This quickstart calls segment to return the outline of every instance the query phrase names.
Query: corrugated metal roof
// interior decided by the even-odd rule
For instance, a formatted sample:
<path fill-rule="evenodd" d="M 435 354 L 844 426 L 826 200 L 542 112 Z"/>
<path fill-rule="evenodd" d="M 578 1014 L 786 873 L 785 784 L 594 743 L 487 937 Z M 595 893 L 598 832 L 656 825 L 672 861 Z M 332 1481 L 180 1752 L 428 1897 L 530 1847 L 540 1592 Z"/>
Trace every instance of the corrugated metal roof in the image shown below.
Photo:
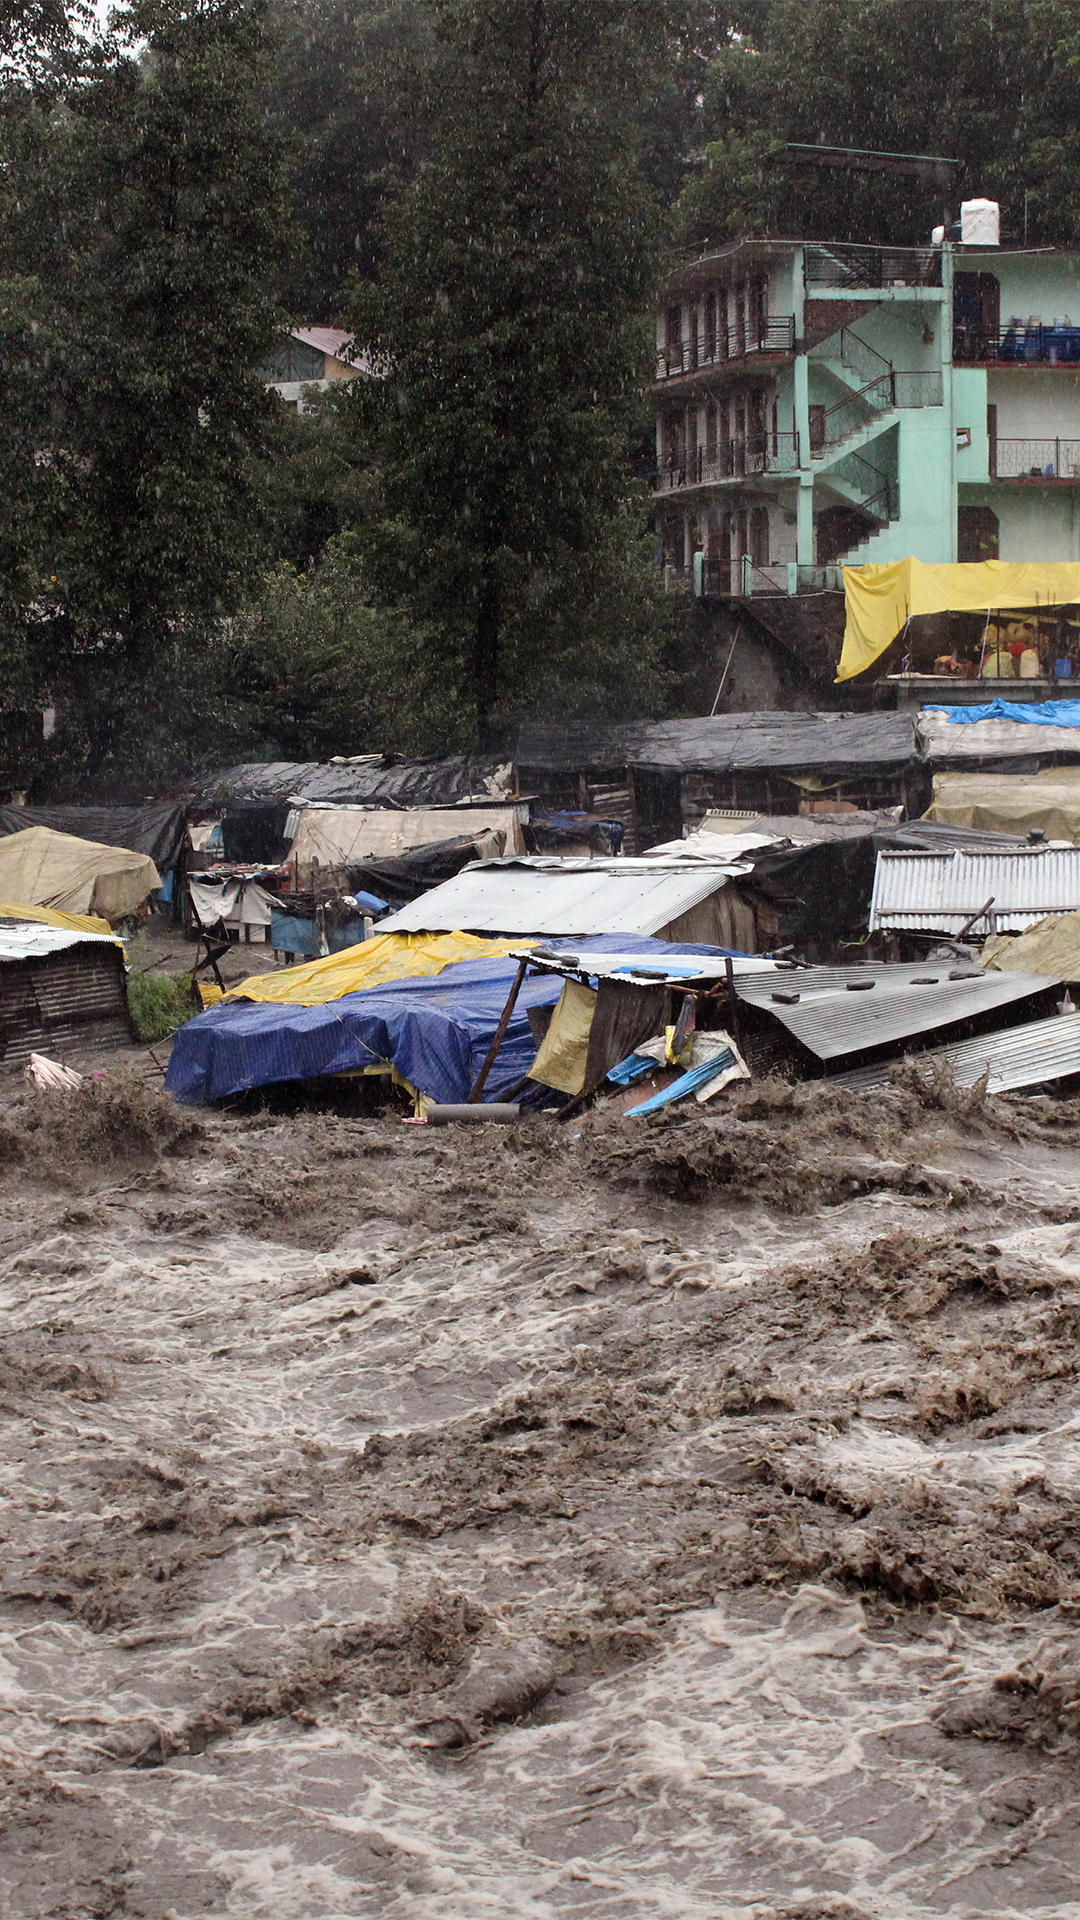
<path fill-rule="evenodd" d="M 540 857 L 479 862 L 379 923 L 379 932 L 468 931 L 579 937 L 591 934 L 653 934 L 724 886 L 732 876 L 747 873 L 746 863 L 727 863 L 705 868 L 700 863 L 677 860 L 558 860 Z"/>
<path fill-rule="evenodd" d="M 973 925 L 973 933 L 1022 930 L 1050 913 L 1080 909 L 1080 847 L 1030 847 L 980 852 L 961 848 L 945 853 L 882 851 L 878 853 L 869 922 L 870 930 L 917 930 L 956 933 L 990 899 L 993 907 Z"/>
<path fill-rule="evenodd" d="M 520 767 L 542 769 L 617 768 L 686 772 L 724 772 L 759 769 L 899 770 L 917 760 L 914 718 L 907 713 L 887 712 L 864 715 L 771 711 L 652 723 L 561 727 L 527 724 L 520 730 L 516 758 Z"/>
<path fill-rule="evenodd" d="M 495 757 L 477 758 L 464 756 L 390 764 L 381 756 L 365 756 L 355 762 L 239 764 L 208 778 L 197 797 L 208 802 L 247 801 L 284 804 L 295 798 L 304 801 L 346 802 L 404 806 L 451 804 L 469 797 L 503 798 L 512 790 L 512 763 Z"/>
<path fill-rule="evenodd" d="M 741 973 L 736 964 L 736 986 L 740 1000 L 766 1010 L 819 1059 L 828 1060 L 890 1044 L 1022 1000 L 1059 983 L 1039 975 L 983 973 L 973 966 L 946 962 L 907 966 L 898 965 L 800 968 L 776 966 L 771 977 L 763 972 Z"/>
<path fill-rule="evenodd" d="M 1072 760 L 1080 761 L 1080 729 L 1001 719 L 991 719 L 969 722 L 951 722 L 946 714 L 923 709 L 918 716 L 918 729 L 924 756 L 938 766 L 982 760 L 1027 759 L 1065 754 Z"/>
<path fill-rule="evenodd" d="M 1055 1016 L 921 1053 L 917 1057 L 921 1066 L 949 1064 L 960 1087 L 972 1086 L 989 1070 L 988 1090 L 993 1093 L 1017 1090 L 1080 1073 L 1080 1019 L 1076 1016 Z M 866 1091 L 887 1084 L 891 1063 L 887 1062 L 835 1076 L 835 1083 Z"/>
<path fill-rule="evenodd" d="M 102 943 L 116 945 L 122 945 L 114 936 L 79 930 L 59 928 L 46 924 L 0 920 L 0 963 L 40 958 L 76 945 Z"/>

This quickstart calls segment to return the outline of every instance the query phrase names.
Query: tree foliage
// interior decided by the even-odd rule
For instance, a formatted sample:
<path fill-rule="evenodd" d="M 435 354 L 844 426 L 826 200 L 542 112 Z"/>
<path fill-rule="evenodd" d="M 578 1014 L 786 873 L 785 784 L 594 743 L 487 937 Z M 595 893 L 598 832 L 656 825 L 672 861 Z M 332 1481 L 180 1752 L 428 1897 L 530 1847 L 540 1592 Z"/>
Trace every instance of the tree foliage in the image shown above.
<path fill-rule="evenodd" d="M 579 582 L 589 554 L 609 553 L 612 530 L 626 525 L 631 493 L 625 462 L 633 410 L 647 367 L 646 310 L 657 264 L 657 209 L 641 178 L 620 101 L 637 102 L 642 68 L 658 47 L 663 13 L 648 0 L 438 0 L 438 56 L 424 74 L 423 107 L 432 150 L 395 201 L 386 220 L 383 270 L 354 299 L 356 333 L 380 371 L 366 392 L 382 489 L 380 523 L 370 562 L 382 589 L 458 636 L 467 656 L 478 734 L 485 739 L 510 714 L 535 666 L 507 646 L 523 630 L 524 610 L 571 570 Z M 650 613 L 638 607 L 639 644 L 649 647 Z"/>
<path fill-rule="evenodd" d="M 680 208 L 680 235 L 697 244 L 749 233 L 780 232 L 912 244 L 925 242 L 943 210 L 943 194 L 930 183 L 849 170 L 833 173 L 781 154 L 788 142 L 943 156 L 960 161 L 948 211 L 955 216 L 960 198 L 987 195 L 1001 200 L 1006 230 L 1013 238 L 1068 243 L 1080 238 L 1080 195 L 1076 183 L 1080 16 L 1075 0 L 975 0 L 961 8 L 938 0 L 768 0 L 743 19 L 709 63 L 702 85 L 699 130 L 701 156 L 688 177 Z"/>
<path fill-rule="evenodd" d="M 263 124 L 262 0 L 232 0 L 187 8 L 158 0 L 131 0 L 106 39 L 85 45 L 78 71 L 24 82 L 9 73 L 0 95 L 0 474 L 5 484 L 3 595 L 13 643 L 3 689 L 9 705 L 75 695 L 116 660 L 132 673 L 153 664 L 179 622 L 235 606 L 262 561 L 252 458 L 265 448 L 272 415 L 266 390 L 254 370 L 279 325 L 273 285 L 282 263 L 286 213 L 281 153 Z"/>

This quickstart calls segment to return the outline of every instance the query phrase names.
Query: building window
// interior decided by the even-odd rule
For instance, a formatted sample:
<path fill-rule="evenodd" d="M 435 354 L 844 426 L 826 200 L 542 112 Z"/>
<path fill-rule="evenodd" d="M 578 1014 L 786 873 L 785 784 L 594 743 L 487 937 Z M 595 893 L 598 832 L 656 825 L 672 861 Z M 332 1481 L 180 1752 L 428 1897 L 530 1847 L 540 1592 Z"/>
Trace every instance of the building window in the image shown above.
<path fill-rule="evenodd" d="M 958 510 L 958 559 L 966 564 L 999 559 L 999 524 L 997 516 L 988 506 L 962 506 Z"/>
<path fill-rule="evenodd" d="M 704 305 L 704 351 L 706 360 L 715 361 L 717 354 L 717 303 L 715 293 L 708 293 Z"/>

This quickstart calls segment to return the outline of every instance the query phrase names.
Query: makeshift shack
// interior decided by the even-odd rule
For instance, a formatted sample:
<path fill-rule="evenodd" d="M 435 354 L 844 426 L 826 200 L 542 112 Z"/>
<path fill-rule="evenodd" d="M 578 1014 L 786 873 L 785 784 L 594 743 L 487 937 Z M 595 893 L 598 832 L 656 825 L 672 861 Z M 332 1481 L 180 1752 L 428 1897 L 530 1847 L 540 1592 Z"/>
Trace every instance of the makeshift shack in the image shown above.
<path fill-rule="evenodd" d="M 920 748 L 933 775 L 948 770 L 970 773 L 993 772 L 1008 776 L 1031 775 L 1042 768 L 1080 768 L 1080 700 L 1049 700 L 1039 705 L 998 700 L 982 704 L 923 706 L 917 720 Z"/>
<path fill-rule="evenodd" d="M 476 853 L 483 857 L 525 853 L 522 823 L 529 810 L 517 806 L 433 809 L 385 809 L 317 806 L 296 808 L 286 829 L 290 842 L 288 862 L 294 873 L 294 889 L 310 888 L 321 873 L 359 870 L 372 861 L 397 858 L 409 851 L 457 840 L 466 825 Z"/>
<path fill-rule="evenodd" d="M 177 802 L 140 806 L 114 805 L 0 806 L 0 836 L 10 836 L 38 826 L 82 840 L 148 856 L 162 877 L 174 870 L 181 859 L 186 837 L 185 807 Z"/>
<path fill-rule="evenodd" d="M 0 898 L 53 907 L 73 913 L 97 914 L 113 924 L 134 914 L 161 882 L 153 860 L 143 853 L 88 841 L 40 825 L 0 838 Z"/>
<path fill-rule="evenodd" d="M 766 909 L 759 910 L 740 893 L 737 882 L 752 871 L 748 860 L 717 861 L 714 865 L 677 859 L 560 859 L 538 856 L 479 862 L 381 922 L 380 931 L 406 933 L 461 930 L 477 933 L 537 937 L 636 934 L 751 953 L 770 943 L 776 928 Z"/>
<path fill-rule="evenodd" d="M 521 790 L 534 791 L 549 805 L 588 807 L 625 823 L 627 853 L 684 835 L 714 809 L 787 814 L 844 802 L 867 808 L 924 806 L 924 782 L 911 715 L 894 713 L 847 714 L 772 711 L 653 723 L 566 726 L 526 725 L 520 730 L 516 759 Z"/>
<path fill-rule="evenodd" d="M 1012 850 L 977 851 L 961 848 L 943 852 L 882 851 L 878 854 L 869 923 L 870 931 L 976 937 L 1007 931 L 1020 931 L 1052 913 L 1080 909 L 1080 847 L 1027 846 Z"/>
<path fill-rule="evenodd" d="M 933 778 L 933 798 L 924 820 L 944 826 L 977 828 L 989 833 L 1080 843 L 1080 767 L 1060 766 L 1024 774 L 938 773 Z"/>
<path fill-rule="evenodd" d="M 526 982 L 505 1025 L 501 1020 L 520 965 L 500 943 L 461 939 L 434 941 L 378 936 L 357 950 L 273 977 L 259 976 L 177 1031 L 165 1085 L 182 1103 L 201 1104 L 262 1085 L 346 1074 L 392 1075 L 416 1094 L 443 1104 L 467 1101 L 496 1037 L 499 1045 L 482 1094 L 495 1103 L 521 1090 L 538 1051 L 529 1013 L 556 1004 L 563 984 L 559 977 L 541 972 Z M 624 939 L 576 943 L 577 959 L 618 949 L 642 960 L 674 952 L 657 941 Z"/>
<path fill-rule="evenodd" d="M 130 1040 L 123 947 L 112 934 L 9 917 L 21 910 L 0 908 L 0 1067 L 22 1066 L 35 1051 L 53 1054 L 88 1046 Z"/>
<path fill-rule="evenodd" d="M 1058 978 L 1026 973 L 987 973 L 971 962 L 946 960 L 907 964 L 861 964 L 851 967 L 809 967 L 780 963 L 751 971 L 735 963 L 735 983 L 743 1018 L 742 1049 L 755 1073 L 779 1066 L 813 1075 L 895 1059 L 900 1052 L 919 1051 L 927 1034 L 958 1039 L 1053 1014 L 1060 987 Z"/>

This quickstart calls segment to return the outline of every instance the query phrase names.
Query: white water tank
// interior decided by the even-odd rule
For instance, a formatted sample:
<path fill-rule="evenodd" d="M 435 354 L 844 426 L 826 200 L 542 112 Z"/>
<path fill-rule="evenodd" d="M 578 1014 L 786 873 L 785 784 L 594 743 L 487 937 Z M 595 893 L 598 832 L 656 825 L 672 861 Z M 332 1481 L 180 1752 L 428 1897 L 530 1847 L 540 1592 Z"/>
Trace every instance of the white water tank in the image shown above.
<path fill-rule="evenodd" d="M 1000 244 L 1000 212 L 999 203 L 985 199 L 973 199 L 962 202 L 960 210 L 961 240 L 964 245 L 996 247 Z"/>

